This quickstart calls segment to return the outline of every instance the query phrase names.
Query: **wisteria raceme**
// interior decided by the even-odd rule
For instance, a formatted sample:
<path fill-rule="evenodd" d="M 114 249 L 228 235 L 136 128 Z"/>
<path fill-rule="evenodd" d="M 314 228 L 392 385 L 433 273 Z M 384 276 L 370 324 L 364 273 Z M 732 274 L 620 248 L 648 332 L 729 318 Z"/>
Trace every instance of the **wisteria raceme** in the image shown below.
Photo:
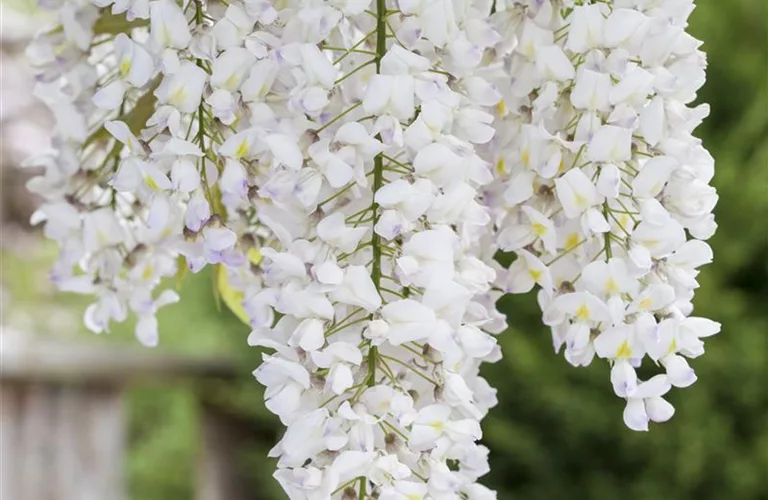
<path fill-rule="evenodd" d="M 693 1 L 577 2 L 570 6 L 539 2 L 512 2 L 493 16 L 496 28 L 516 47 L 508 63 L 517 77 L 505 90 L 504 113 L 493 147 L 499 179 L 487 197 L 498 224 L 497 243 L 501 249 L 515 252 L 517 259 L 497 283 L 508 293 L 524 293 L 536 286 L 545 324 L 551 327 L 554 345 L 576 367 L 590 364 L 595 355 L 611 362 L 611 382 L 616 395 L 627 400 L 623 421 L 633 430 L 647 430 L 649 421 L 663 422 L 672 417 L 675 409 L 661 397 L 672 387 L 687 387 L 697 380 L 686 359 L 703 354 L 702 338 L 717 333 L 721 325 L 704 318 L 690 316 L 698 268 L 712 261 L 711 249 L 705 242 L 717 229 L 712 212 L 718 196 L 709 183 L 714 173 L 714 161 L 691 132 L 708 113 L 708 106 L 689 107 L 704 79 L 706 60 L 698 42 L 684 31 Z M 635 371 L 646 356 L 664 372 L 642 382 Z"/>
<path fill-rule="evenodd" d="M 180 298 L 162 283 L 213 265 L 219 294 L 253 330 L 247 342 L 268 350 L 254 375 L 266 387 L 265 404 L 287 428 L 270 454 L 279 459 L 275 476 L 290 499 L 494 499 L 496 494 L 477 482 L 490 469 L 479 422 L 496 402 L 495 391 L 479 374 L 481 364 L 502 357 L 495 336 L 507 327 L 494 302 L 504 293 L 523 293 L 538 285 L 544 323 L 551 327 L 556 348 L 574 365 L 588 365 L 595 354 L 610 361 L 613 388 L 627 403 L 623 420 L 634 430 L 671 417 L 673 408 L 661 398 L 672 386 L 689 386 L 696 378 L 685 359 L 703 353 L 701 338 L 718 332 L 719 324 L 690 315 L 698 268 L 712 259 L 706 240 L 714 231 L 713 160 L 690 133 L 707 113 L 706 107 L 688 108 L 703 80 L 705 58 L 684 28 L 693 1 L 581 1 L 313 0 L 200 2 L 163 0 L 118 2 L 65 0 L 44 6 L 58 11 L 59 24 L 41 32 L 28 51 L 39 72 L 35 93 L 49 105 L 57 121 L 53 150 L 29 161 L 46 169 L 29 187 L 45 199 L 35 218 L 62 249 L 50 277 L 63 290 L 96 295 L 85 315 L 86 326 L 98 333 L 132 313 L 138 317 L 136 335 L 146 346 L 158 344 L 157 309 Z M 666 372 L 641 382 L 635 373 L 646 354 Z M 498 250 L 514 252 L 517 258 L 507 271 L 493 260 Z"/>
<path fill-rule="evenodd" d="M 477 189 L 493 180 L 489 165 L 476 154 L 474 145 L 488 142 L 493 134 L 487 109 L 498 103 L 498 92 L 471 72 L 483 62 L 479 55 L 499 39 L 482 12 L 470 8 L 448 26 L 424 24 L 431 10 L 415 4 L 408 10 L 379 0 L 372 11 L 304 7 L 295 18 L 313 20 L 303 25 L 268 25 L 268 32 L 284 41 L 302 33 L 297 48 L 281 45 L 271 60 L 296 60 L 295 66 L 275 67 L 275 82 L 290 82 L 286 90 L 274 85 L 264 97 L 267 102 L 289 89 L 288 104 L 310 120 L 274 123 L 283 134 L 258 146 L 260 130 L 245 130 L 224 144 L 219 152 L 269 149 L 258 161 L 267 167 L 257 178 L 257 215 L 281 241 L 281 248 L 262 248 L 264 289 L 244 300 L 255 325 L 249 343 L 274 349 L 254 374 L 266 387 L 266 404 L 287 426 L 286 434 L 270 454 L 279 458 L 276 477 L 291 498 L 427 498 L 494 497 L 475 481 L 488 470 L 486 448 L 476 443 L 481 436 L 479 421 L 495 402 L 495 393 L 478 374 L 479 363 L 500 358 L 495 339 L 483 330 L 503 330 L 488 297 L 495 270 L 482 260 L 478 234 L 491 218 L 477 200 Z M 463 39 L 466 46 L 455 54 L 440 55 L 452 38 Z M 470 93 L 472 84 L 491 94 L 480 101 Z M 328 18 L 322 33 L 313 33 L 315 18 Z M 478 31 L 475 42 L 466 40 L 465 22 Z M 318 46 L 332 53 L 333 61 L 321 56 Z"/>

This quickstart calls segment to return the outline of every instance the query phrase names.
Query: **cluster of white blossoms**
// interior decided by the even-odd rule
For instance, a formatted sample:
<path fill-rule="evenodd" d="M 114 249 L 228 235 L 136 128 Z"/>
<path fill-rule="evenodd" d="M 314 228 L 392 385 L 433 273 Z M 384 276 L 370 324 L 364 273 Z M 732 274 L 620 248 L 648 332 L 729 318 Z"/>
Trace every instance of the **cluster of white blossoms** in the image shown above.
<path fill-rule="evenodd" d="M 48 106 L 55 120 L 52 149 L 29 159 L 28 166 L 44 167 L 44 174 L 31 180 L 28 188 L 43 198 L 43 203 L 33 217 L 32 223 L 44 223 L 44 234 L 60 245 L 59 257 L 51 272 L 50 278 L 61 290 L 96 295 L 97 301 L 86 310 L 85 323 L 94 332 L 108 330 L 110 321 L 124 321 L 130 311 L 137 316 L 136 335 L 144 344 L 157 344 L 156 309 L 179 299 L 171 289 L 158 294 L 155 289 L 162 279 L 176 273 L 175 253 L 169 246 L 172 235 L 181 231 L 183 211 L 165 191 L 173 186 L 161 166 L 172 157 L 151 150 L 148 142 L 139 140 L 132 132 L 145 125 L 153 110 L 152 94 L 146 90 L 157 81 L 154 58 L 147 47 L 131 40 L 122 30 L 138 23 L 107 15 L 88 2 L 52 1 L 41 6 L 56 12 L 58 24 L 43 30 L 28 48 L 27 55 L 38 73 L 33 93 Z M 121 85 L 122 95 L 106 103 L 105 92 L 111 93 L 116 85 Z M 118 115 L 122 121 L 110 121 Z"/>
<path fill-rule="evenodd" d="M 518 257 L 497 283 L 508 293 L 524 293 L 539 285 L 538 300 L 557 352 L 564 346 L 565 359 L 574 366 L 590 365 L 595 355 L 611 362 L 611 382 L 616 395 L 627 400 L 623 421 L 633 430 L 647 430 L 649 421 L 661 422 L 670 419 L 675 409 L 661 397 L 672 387 L 688 387 L 697 379 L 686 359 L 703 354 L 702 338 L 719 332 L 720 325 L 706 318 L 690 317 L 698 268 L 712 261 L 712 251 L 706 241 L 717 229 L 712 212 L 718 197 L 710 182 L 714 173 L 714 160 L 691 132 L 708 113 L 708 106 L 688 107 L 704 80 L 706 60 L 698 41 L 685 32 L 686 21 L 693 8 L 693 0 L 618 0 L 610 2 L 512 2 L 498 17 L 498 28 L 516 48 L 509 62 L 513 79 L 503 90 L 505 107 L 493 148 L 501 182 L 487 195 L 498 225 L 497 244 Z M 641 381 L 636 371 L 646 356 L 664 372 Z"/>
<path fill-rule="evenodd" d="M 271 455 L 279 458 L 276 477 L 290 499 L 487 500 L 497 495 L 476 481 L 489 470 L 479 422 L 496 402 L 495 391 L 479 374 L 480 365 L 502 357 L 495 336 L 507 327 L 495 304 L 501 294 L 526 292 L 537 284 L 545 322 L 573 365 L 587 365 L 596 354 L 612 362 L 611 378 L 616 394 L 628 400 L 625 420 L 632 429 L 646 429 L 648 420 L 665 421 L 674 411 L 661 397 L 671 386 L 689 386 L 696 378 L 685 359 L 703 353 L 701 337 L 718 332 L 719 324 L 689 316 L 698 267 L 712 260 L 706 240 L 714 230 L 713 160 L 690 133 L 707 112 L 686 107 L 703 81 L 704 57 L 684 28 L 693 1 L 461 0 L 234 0 L 223 1 L 65 0 L 45 4 L 58 12 L 59 24 L 42 32 L 28 51 L 39 72 L 35 93 L 49 105 L 57 121 L 53 150 L 29 161 L 46 169 L 29 187 L 45 199 L 35 218 L 62 248 L 51 277 L 62 290 L 96 295 L 84 319 L 97 333 L 135 313 L 137 338 L 148 346 L 158 344 L 157 309 L 178 300 L 176 292 L 159 287 L 169 278 L 212 265 L 222 298 L 253 327 L 248 344 L 268 349 L 254 375 L 266 388 L 266 405 L 288 428 Z M 634 372 L 646 354 L 667 371 L 642 383 Z M 493 261 L 498 249 L 517 253 L 508 271 Z"/>

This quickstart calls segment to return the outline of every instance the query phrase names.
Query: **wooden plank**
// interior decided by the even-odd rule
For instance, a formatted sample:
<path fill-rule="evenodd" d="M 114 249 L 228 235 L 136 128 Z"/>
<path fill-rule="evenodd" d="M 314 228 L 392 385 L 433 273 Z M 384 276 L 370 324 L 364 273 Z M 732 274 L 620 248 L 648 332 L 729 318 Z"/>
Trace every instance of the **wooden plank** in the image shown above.
<path fill-rule="evenodd" d="M 21 385 L 5 382 L 0 385 L 0 479 L 0 500 L 20 498 L 18 475 L 19 471 L 19 450 L 21 426 L 20 422 L 22 389 Z"/>
<path fill-rule="evenodd" d="M 195 500 L 247 500 L 249 490 L 238 461 L 239 455 L 238 451 L 242 445 L 245 437 L 242 431 L 242 427 L 227 414 L 213 405 L 201 404 L 201 410 L 200 435 L 195 483 Z"/>
<path fill-rule="evenodd" d="M 1 461 L 0 500 L 121 500 L 126 499 L 123 472 L 123 461 L 125 453 L 125 427 L 122 391 L 116 386 L 70 386 L 53 384 L 11 383 L 5 381 L 2 386 L 0 404 Z"/>
<path fill-rule="evenodd" d="M 20 437 L 18 443 L 19 457 L 18 461 L 19 497 L 25 500 L 50 500 L 49 482 L 46 480 L 48 471 L 52 469 L 52 460 L 53 448 L 51 440 L 51 429 L 54 425 L 55 414 L 54 409 L 55 388 L 38 384 L 28 384 L 23 388 L 22 403 L 22 410 L 19 422 L 21 428 Z"/>
<path fill-rule="evenodd" d="M 2 396 L 0 400 L 0 471 L 3 475 L 0 500 L 123 500 L 127 497 L 123 472 L 126 443 L 123 387 L 144 377 L 153 380 L 173 378 L 233 378 L 237 368 L 227 359 L 172 356 L 145 350 L 106 348 L 102 346 L 80 345 L 44 340 L 24 340 L 0 343 Z M 249 491 L 238 463 L 238 451 L 250 430 L 235 418 L 212 405 L 202 405 L 196 500 L 245 500 Z"/>
<path fill-rule="evenodd" d="M 134 348 L 110 348 L 92 345 L 75 345 L 65 342 L 49 340 L 31 340 L 0 345 L 0 351 L 3 361 L 0 371 L 0 379 L 7 380 L 62 382 L 76 382 L 89 381 L 121 383 L 143 378 L 154 379 L 161 377 L 190 377 L 229 378 L 237 375 L 237 369 L 230 360 L 223 358 L 175 356 L 145 349 L 141 350 Z"/>
<path fill-rule="evenodd" d="M 53 436 L 56 452 L 55 460 L 51 476 L 51 480 L 57 491 L 62 492 L 62 496 L 66 494 L 72 496 L 77 489 L 78 482 L 84 475 L 81 462 L 77 458 L 76 451 L 78 447 L 78 437 L 76 432 L 80 422 L 84 407 L 88 402 L 81 389 L 74 387 L 63 387 L 58 402 L 58 417 Z"/>
<path fill-rule="evenodd" d="M 72 467 L 76 472 L 78 479 L 75 483 L 73 495 L 65 498 L 88 500 L 101 500 L 108 499 L 123 500 L 126 496 L 123 471 L 125 450 L 125 426 L 124 403 L 121 390 L 117 388 L 88 387 L 80 389 L 81 393 L 77 398 L 80 404 L 75 408 L 71 406 L 68 410 L 77 417 L 68 433 L 72 440 L 71 454 L 66 459 L 75 461 Z"/>

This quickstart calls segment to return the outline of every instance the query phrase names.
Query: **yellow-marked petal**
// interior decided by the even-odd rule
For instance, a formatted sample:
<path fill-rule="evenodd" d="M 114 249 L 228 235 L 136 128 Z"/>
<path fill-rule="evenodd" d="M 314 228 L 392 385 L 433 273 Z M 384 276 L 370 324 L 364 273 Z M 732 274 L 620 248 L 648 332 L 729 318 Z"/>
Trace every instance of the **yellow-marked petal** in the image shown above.
<path fill-rule="evenodd" d="M 507 113 L 507 108 L 504 100 L 502 98 L 497 104 L 497 109 L 498 115 L 502 117 L 506 115 Z"/>
<path fill-rule="evenodd" d="M 234 73 L 224 82 L 223 87 L 226 90 L 233 91 L 237 90 L 238 78 L 237 74 Z"/>
<path fill-rule="evenodd" d="M 169 103 L 174 106 L 181 106 L 187 98 L 188 93 L 187 93 L 186 89 L 183 85 L 180 86 L 172 92 L 169 99 Z"/>
<path fill-rule="evenodd" d="M 154 179 L 150 176 L 145 176 L 144 178 L 145 182 L 149 188 L 155 191 L 159 191 L 161 189 L 160 188 Z"/>
<path fill-rule="evenodd" d="M 672 354 L 677 352 L 678 346 L 675 338 L 673 338 L 671 343 L 667 352 L 667 354 Z"/>
<path fill-rule="evenodd" d="M 122 78 L 126 78 L 131 70 L 132 64 L 131 60 L 127 58 L 125 58 L 120 62 L 119 69 L 119 73 Z"/>
<path fill-rule="evenodd" d="M 540 223 L 533 223 L 532 225 L 532 229 L 535 234 L 539 236 L 542 236 L 547 233 L 547 227 L 544 225 Z"/>
<path fill-rule="evenodd" d="M 649 311 L 652 305 L 652 301 L 651 298 L 646 298 L 639 301 L 638 305 L 638 309 L 642 311 Z"/>
<path fill-rule="evenodd" d="M 618 349 L 616 354 L 616 358 L 623 359 L 627 359 L 631 358 L 631 349 L 629 345 L 627 340 L 624 340 Z"/>
<path fill-rule="evenodd" d="M 574 248 L 578 245 L 580 241 L 578 233 L 571 233 L 567 238 L 565 244 L 565 248 L 566 250 L 570 250 Z"/>
<path fill-rule="evenodd" d="M 235 159 L 236 158 L 242 158 L 248 155 L 249 153 L 250 148 L 248 142 L 244 139 L 238 146 L 234 154 Z"/>
<path fill-rule="evenodd" d="M 443 431 L 445 427 L 445 423 L 441 421 L 434 421 L 427 424 L 434 429 L 439 432 Z"/>
<path fill-rule="evenodd" d="M 260 249 L 258 248 L 253 247 L 248 250 L 247 256 L 249 260 L 252 264 L 257 265 L 259 264 L 262 258 L 262 256 L 260 252 Z"/>
<path fill-rule="evenodd" d="M 578 307 L 578 308 L 575 315 L 577 319 L 584 321 L 585 321 L 589 320 L 590 316 L 590 311 L 587 305 L 583 304 Z"/>
<path fill-rule="evenodd" d="M 147 281 L 154 275 L 154 267 L 150 265 L 147 265 L 144 269 L 141 276 L 142 280 Z"/>
<path fill-rule="evenodd" d="M 502 157 L 497 161 L 496 168 L 496 169 L 499 174 L 503 174 L 505 171 L 505 161 Z"/>

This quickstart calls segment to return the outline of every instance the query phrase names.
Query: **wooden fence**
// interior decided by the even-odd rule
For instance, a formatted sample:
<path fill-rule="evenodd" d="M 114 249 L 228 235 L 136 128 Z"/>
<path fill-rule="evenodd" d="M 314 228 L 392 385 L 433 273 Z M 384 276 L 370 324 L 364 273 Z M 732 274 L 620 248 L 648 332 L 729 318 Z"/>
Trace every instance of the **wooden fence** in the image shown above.
<path fill-rule="evenodd" d="M 233 365 L 226 360 L 177 357 L 149 351 L 114 349 L 49 341 L 14 342 L 7 338 L 0 345 L 0 500 L 128 500 L 123 471 L 127 444 L 125 392 L 128 386 L 150 378 L 154 384 L 159 381 L 232 379 L 236 374 Z M 238 426 L 232 424 L 232 417 L 215 406 L 201 400 L 201 423 L 198 436 L 189 436 L 199 442 L 195 482 L 195 500 L 240 500 L 246 498 L 245 487 L 237 477 L 235 460 L 238 443 L 242 442 Z"/>

